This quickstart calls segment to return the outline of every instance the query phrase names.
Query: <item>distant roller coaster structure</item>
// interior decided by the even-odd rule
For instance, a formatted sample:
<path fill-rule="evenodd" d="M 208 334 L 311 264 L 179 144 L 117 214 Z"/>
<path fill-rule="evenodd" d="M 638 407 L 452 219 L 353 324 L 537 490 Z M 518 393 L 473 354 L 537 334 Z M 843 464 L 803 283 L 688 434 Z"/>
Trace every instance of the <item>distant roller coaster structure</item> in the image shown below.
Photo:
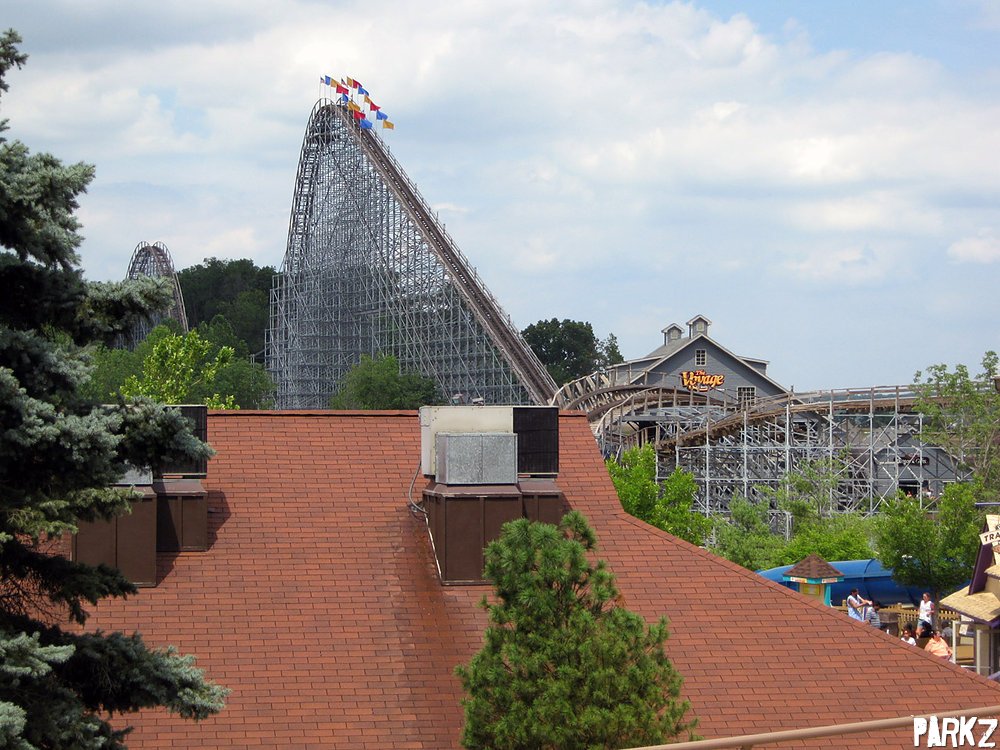
<path fill-rule="evenodd" d="M 128 334 L 122 337 L 120 343 L 122 348 L 132 349 L 146 338 L 153 328 L 167 319 L 174 319 L 185 334 L 189 329 L 182 292 L 168 248 L 161 242 L 152 243 L 140 242 L 133 251 L 126 275 L 126 279 L 137 279 L 143 277 L 163 278 L 168 280 L 172 292 L 173 300 L 166 310 L 154 314 L 151 318 L 138 322 Z"/>
<path fill-rule="evenodd" d="M 267 334 L 266 365 L 276 382 L 278 409 L 324 408 L 344 377 L 363 355 L 395 355 L 401 367 L 434 378 L 443 396 L 456 402 L 546 404 L 557 388 L 553 380 L 377 134 L 361 127 L 345 101 L 320 100 L 313 108 L 305 131 L 295 184 L 286 254 L 272 289 L 270 323 Z"/>
<path fill-rule="evenodd" d="M 567 383 L 552 397 L 553 405 L 586 412 L 603 455 L 616 458 L 629 448 L 651 443 L 657 452 L 657 476 L 660 480 L 679 467 L 691 473 L 699 485 L 697 508 L 705 514 L 728 511 L 730 501 L 737 496 L 758 500 L 779 487 L 789 473 L 803 469 L 807 463 L 822 460 L 834 473 L 835 481 L 828 486 L 831 507 L 838 511 L 877 512 L 886 499 L 901 491 L 937 495 L 948 482 L 969 478 L 963 459 L 975 446 L 962 446 L 956 456 L 920 440 L 924 416 L 914 408 L 918 396 L 911 385 L 780 394 L 748 403 L 722 388 L 700 394 L 683 387 L 678 377 L 647 381 L 622 369 L 609 369 Z"/>

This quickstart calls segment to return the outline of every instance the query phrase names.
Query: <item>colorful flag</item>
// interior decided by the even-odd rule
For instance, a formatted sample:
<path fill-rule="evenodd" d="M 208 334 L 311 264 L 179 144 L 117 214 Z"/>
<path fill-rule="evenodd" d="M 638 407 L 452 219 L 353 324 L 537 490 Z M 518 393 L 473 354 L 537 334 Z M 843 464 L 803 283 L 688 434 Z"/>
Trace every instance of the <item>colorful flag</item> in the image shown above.
<path fill-rule="evenodd" d="M 347 93 L 343 94 L 339 97 L 338 102 L 342 103 L 346 103 L 348 102 L 348 98 Z"/>
<path fill-rule="evenodd" d="M 394 129 L 394 124 L 391 122 L 387 120 L 383 120 L 382 123 L 383 129 L 390 129 L 390 130 Z"/>
<path fill-rule="evenodd" d="M 363 113 L 359 111 L 353 111 L 352 113 L 354 118 L 358 120 L 360 120 L 365 119 Z"/>
<path fill-rule="evenodd" d="M 340 83 L 336 83 L 336 92 L 341 94 L 345 94 L 345 95 L 349 93 L 349 89 L 344 85 Z"/>
<path fill-rule="evenodd" d="M 351 79 L 349 78 L 348 80 L 353 88 L 356 88 L 360 90 L 362 86 L 361 82 L 355 79 Z"/>
<path fill-rule="evenodd" d="M 373 127 L 373 123 L 367 119 L 362 119 L 359 124 L 362 129 L 370 129 Z"/>
<path fill-rule="evenodd" d="M 367 96 L 369 92 L 363 88 L 361 84 L 359 82 L 358 85 L 358 90 L 359 94 L 362 94 Z"/>
<path fill-rule="evenodd" d="M 356 87 L 357 83 L 351 78 L 350 77 L 346 77 L 346 84 L 351 87 Z"/>
<path fill-rule="evenodd" d="M 351 111 L 356 113 L 360 113 L 361 109 L 354 101 L 348 102 L 348 107 Z"/>
<path fill-rule="evenodd" d="M 376 118 L 379 120 L 387 120 L 387 115 L 384 113 L 380 111 L 376 111 Z"/>

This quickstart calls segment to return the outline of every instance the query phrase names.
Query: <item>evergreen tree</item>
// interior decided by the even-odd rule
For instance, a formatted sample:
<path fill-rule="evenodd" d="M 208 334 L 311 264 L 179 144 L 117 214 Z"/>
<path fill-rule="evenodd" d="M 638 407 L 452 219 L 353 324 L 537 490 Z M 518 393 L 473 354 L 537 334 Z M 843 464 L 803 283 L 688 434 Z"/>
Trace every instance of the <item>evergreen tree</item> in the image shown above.
<path fill-rule="evenodd" d="M 690 705 L 678 697 L 682 680 L 663 650 L 668 635 L 666 619 L 647 627 L 642 618 L 621 606 L 613 576 L 602 561 L 591 563 L 587 555 L 596 548 L 596 537 L 581 514 L 571 511 L 557 527 L 521 519 L 504 525 L 500 538 L 486 548 L 485 575 L 493 581 L 496 603 L 482 602 L 490 615 L 483 648 L 467 665 L 456 669 L 466 691 L 463 745 L 468 748 L 560 750 L 621 747 L 654 744 L 691 732 L 697 722 L 683 718 Z"/>
<path fill-rule="evenodd" d="M 191 435 L 187 421 L 177 412 L 140 400 L 111 407 L 95 406 L 77 390 L 88 374 L 87 344 L 106 342 L 170 300 L 169 290 L 151 278 L 123 284 L 87 284 L 78 268 L 77 198 L 93 177 L 93 167 L 83 164 L 65 166 L 49 154 L 31 154 L 25 145 L 1 139 L 0 144 L 0 300 L 0 745 L 18 748 L 122 748 L 125 732 L 108 724 L 110 716 L 158 705 L 197 720 L 221 709 L 224 690 L 205 681 L 188 657 L 147 648 L 139 636 L 83 632 L 87 605 L 106 597 L 132 594 L 136 589 L 115 570 L 78 564 L 53 553 L 59 536 L 74 531 L 79 520 L 107 519 L 128 509 L 130 492 L 108 489 L 130 466 L 150 466 L 165 461 L 188 461 L 206 457 L 210 450 Z M 0 91 L 7 91 L 6 73 L 25 62 L 18 35 L 12 29 L 0 35 Z"/>

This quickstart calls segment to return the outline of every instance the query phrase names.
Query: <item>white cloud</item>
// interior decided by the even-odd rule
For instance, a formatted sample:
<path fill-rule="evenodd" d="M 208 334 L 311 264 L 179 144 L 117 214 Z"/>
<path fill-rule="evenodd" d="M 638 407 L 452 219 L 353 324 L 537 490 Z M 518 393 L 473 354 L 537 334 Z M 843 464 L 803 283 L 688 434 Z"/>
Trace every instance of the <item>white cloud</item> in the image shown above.
<path fill-rule="evenodd" d="M 805 20 L 781 22 L 770 33 L 755 10 L 723 15 L 704 3 L 585 0 L 570 5 L 552 0 L 394 2 L 345 0 L 335 3 L 213 0 L 153 5 L 38 0 L 13 6 L 7 23 L 22 29 L 31 58 L 25 70 L 12 72 L 2 102 L 14 136 L 66 159 L 97 162 L 97 177 L 83 204 L 85 268 L 97 278 L 120 278 L 136 242 L 164 240 L 180 266 L 214 254 L 280 265 L 302 135 L 322 74 L 359 76 L 398 125 L 388 138 L 394 153 L 482 275 L 508 290 L 520 320 L 603 311 L 594 328 L 611 331 L 609 310 L 642 302 L 662 318 L 639 323 L 642 313 L 614 314 L 629 330 L 616 330 L 626 355 L 652 348 L 648 332 L 698 312 L 720 321 L 729 302 L 766 283 L 772 297 L 806 289 L 818 307 L 842 310 L 835 288 L 873 289 L 902 308 L 936 276 L 941 247 L 947 247 L 955 274 L 998 259 L 997 235 L 978 227 L 1000 227 L 1000 174 L 991 155 L 1000 153 L 1000 86 L 986 75 L 956 74 L 944 59 L 894 43 L 872 54 L 847 43 L 815 48 Z M 698 301 L 707 288 L 714 290 L 712 306 Z M 975 19 L 988 19 L 991 5 L 984 2 Z M 756 352 L 777 363 L 781 352 Z"/>
<path fill-rule="evenodd" d="M 894 269 L 893 260 L 888 253 L 874 251 L 869 245 L 840 248 L 811 248 L 799 257 L 784 263 L 783 270 L 789 275 L 804 281 L 842 284 L 847 285 L 870 284 L 881 280 Z"/>
<path fill-rule="evenodd" d="M 990 229 L 981 229 L 975 236 L 963 238 L 951 244 L 947 250 L 947 254 L 953 259 L 961 263 L 970 263 L 987 264 L 1000 262 L 1000 238 Z"/>

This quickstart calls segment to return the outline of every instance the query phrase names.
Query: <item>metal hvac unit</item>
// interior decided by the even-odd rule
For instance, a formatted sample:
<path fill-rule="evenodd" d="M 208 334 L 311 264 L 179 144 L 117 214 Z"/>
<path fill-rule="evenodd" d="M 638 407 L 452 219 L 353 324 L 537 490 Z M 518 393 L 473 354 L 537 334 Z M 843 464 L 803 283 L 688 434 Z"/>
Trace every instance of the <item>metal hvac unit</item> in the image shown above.
<path fill-rule="evenodd" d="M 437 467 L 436 440 L 437 433 L 513 433 L 513 414 L 511 406 L 426 406 L 419 409 L 421 436 L 421 471 L 426 476 L 434 476 Z"/>
<path fill-rule="evenodd" d="M 511 433 L 441 433 L 436 434 L 436 460 L 435 475 L 438 482 L 447 485 L 493 485 L 514 484 L 517 480 L 517 436 Z"/>
<path fill-rule="evenodd" d="M 424 476 L 434 476 L 438 466 L 436 436 L 440 433 L 458 434 L 463 433 L 513 433 L 517 435 L 516 472 L 521 475 L 554 477 L 558 474 L 559 450 L 558 407 L 524 406 L 431 406 L 420 408 L 421 444 L 421 470 Z"/>

